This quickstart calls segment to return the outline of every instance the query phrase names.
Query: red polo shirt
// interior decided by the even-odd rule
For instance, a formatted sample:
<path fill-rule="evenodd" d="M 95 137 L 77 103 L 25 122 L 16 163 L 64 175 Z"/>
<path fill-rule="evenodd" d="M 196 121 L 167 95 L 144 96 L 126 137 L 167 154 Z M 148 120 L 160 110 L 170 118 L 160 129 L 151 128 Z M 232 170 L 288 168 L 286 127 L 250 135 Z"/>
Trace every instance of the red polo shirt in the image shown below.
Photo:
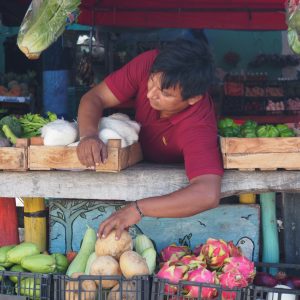
<path fill-rule="evenodd" d="M 151 67 L 155 58 L 158 54 L 158 50 L 152 50 L 139 55 L 119 70 L 115 71 L 106 78 L 105 82 L 112 92 L 121 103 L 131 99 L 135 99 L 136 119 L 141 125 L 140 139 L 145 159 L 153 162 L 164 163 L 169 163 L 184 162 L 187 176 L 190 180 L 195 177 L 205 174 L 212 174 L 223 175 L 223 168 L 217 141 L 217 130 L 213 103 L 208 94 L 200 101 L 181 112 L 169 118 L 160 119 L 159 112 L 155 110 L 151 107 L 147 98 L 147 84 Z"/>

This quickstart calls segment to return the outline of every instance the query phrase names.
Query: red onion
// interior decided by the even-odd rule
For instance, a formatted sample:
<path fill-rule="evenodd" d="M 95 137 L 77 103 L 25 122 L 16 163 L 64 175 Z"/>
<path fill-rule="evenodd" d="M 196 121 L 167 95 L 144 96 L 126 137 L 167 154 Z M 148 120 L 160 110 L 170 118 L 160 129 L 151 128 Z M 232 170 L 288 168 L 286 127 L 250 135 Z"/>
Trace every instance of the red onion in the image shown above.
<path fill-rule="evenodd" d="M 300 289 L 300 278 L 295 276 L 288 276 L 280 282 L 283 282 L 281 283 L 288 286 L 292 288 L 293 289 Z"/>
<path fill-rule="evenodd" d="M 278 283 L 277 279 L 273 276 L 265 272 L 257 272 L 253 282 L 254 284 L 259 286 L 274 287 Z"/>

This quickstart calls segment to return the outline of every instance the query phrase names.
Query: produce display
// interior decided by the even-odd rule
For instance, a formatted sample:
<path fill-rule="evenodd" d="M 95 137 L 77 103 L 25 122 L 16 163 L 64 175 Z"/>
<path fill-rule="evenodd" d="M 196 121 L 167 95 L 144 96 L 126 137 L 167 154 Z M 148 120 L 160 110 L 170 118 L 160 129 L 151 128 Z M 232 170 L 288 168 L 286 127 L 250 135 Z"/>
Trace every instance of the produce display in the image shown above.
<path fill-rule="evenodd" d="M 96 239 L 96 233 L 92 228 L 88 228 L 85 233 L 82 244 L 78 253 L 69 266 L 66 273 L 69 277 L 66 281 L 65 294 L 65 298 L 70 300 L 82 297 L 82 299 L 95 299 L 99 287 L 105 289 L 107 295 L 104 297 L 111 300 L 121 299 L 120 286 L 123 288 L 122 295 L 122 299 L 133 299 L 130 297 L 136 294 L 137 277 L 141 276 L 153 274 L 156 264 L 156 252 L 150 239 L 144 235 L 138 235 L 134 244 L 130 235 L 127 231 L 123 231 L 119 240 L 115 240 L 115 231 L 113 231 L 104 239 Z M 81 290 L 78 289 L 81 284 Z"/>
<path fill-rule="evenodd" d="M 219 134 L 224 137 L 232 137 L 251 138 L 262 137 L 260 138 L 283 137 L 295 137 L 296 135 L 294 131 L 285 124 L 281 124 L 273 125 L 269 124 L 263 125 L 258 125 L 255 121 L 249 120 L 245 121 L 242 125 L 237 124 L 233 119 L 229 118 L 225 118 L 218 122 L 218 126 Z"/>
<path fill-rule="evenodd" d="M 36 79 L 35 81 L 36 73 L 33 71 L 28 71 L 27 73 L 23 74 L 18 74 L 11 72 L 0 75 L 0 98 L 1 96 L 10 97 L 30 97 L 31 95 L 30 86 L 36 84 Z"/>
<path fill-rule="evenodd" d="M 165 285 L 164 291 L 168 295 L 174 295 L 178 293 L 182 296 L 194 298 L 201 297 L 205 299 L 212 299 L 218 296 L 218 290 L 214 287 L 207 287 L 207 284 L 211 284 L 220 285 L 224 288 L 243 288 L 248 286 L 252 282 L 255 275 L 255 270 L 254 263 L 245 257 L 235 245 L 231 241 L 227 243 L 225 240 L 209 238 L 205 244 L 199 246 L 193 251 L 186 246 L 179 246 L 173 244 L 165 248 L 161 251 L 161 257 L 162 265 L 157 274 L 157 278 L 167 279 L 169 283 Z M 182 280 L 199 283 L 203 283 L 204 287 L 200 290 L 199 286 L 190 284 L 183 287 L 183 291 L 178 291 L 178 285 L 171 284 L 177 284 Z M 222 291 L 222 299 L 235 299 L 236 292 Z"/>
<path fill-rule="evenodd" d="M 240 74 L 236 76 L 228 75 L 224 83 L 224 89 L 223 110 L 224 113 L 232 115 L 241 115 L 258 114 L 256 115 L 277 113 L 286 114 L 293 114 L 298 113 L 299 108 L 297 104 L 300 93 L 299 80 L 293 80 L 286 78 L 278 78 L 278 80 L 268 80 L 266 76 L 257 74 L 252 77 Z"/>
<path fill-rule="evenodd" d="M 154 285 L 159 279 L 160 291 L 158 297 L 162 297 L 161 291 L 165 299 L 214 299 L 231 300 L 240 299 L 243 290 L 249 288 L 248 294 L 256 287 L 268 288 L 265 292 L 263 299 L 273 300 L 277 297 L 286 300 L 296 300 L 295 291 L 300 288 L 300 278 L 294 275 L 289 275 L 281 271 L 274 275 L 265 271 L 257 272 L 253 262 L 248 259 L 232 241 L 227 242 L 221 239 L 210 238 L 203 244 L 196 246 L 193 250 L 188 247 L 172 244 L 164 248 L 158 257 L 153 243 L 145 234 L 138 234 L 134 241 L 127 231 L 123 231 L 120 240 L 115 240 L 115 230 L 109 234 L 106 239 L 97 239 L 95 230 L 88 227 L 84 235 L 79 252 L 72 254 L 73 258 L 70 265 L 66 256 L 59 253 L 41 253 L 35 244 L 27 242 L 16 245 L 0 247 L 0 287 L 1 293 L 15 294 L 29 297 L 29 299 L 50 299 L 50 280 L 51 276 L 60 282 L 54 285 L 58 294 L 63 295 L 62 299 L 69 300 L 81 299 L 90 300 L 102 299 L 113 300 L 132 300 L 149 296 L 137 293 L 147 293 L 151 291 L 141 289 L 143 279 L 149 282 L 147 278 L 152 275 Z M 153 295 L 156 298 L 155 291 Z"/>
<path fill-rule="evenodd" d="M 0 119 L 0 147 L 5 147 L 16 144 L 17 138 L 28 138 L 41 135 L 41 129 L 47 124 L 57 119 L 56 114 L 47 111 L 47 117 L 45 118 L 38 114 L 33 114 L 29 113 L 25 115 L 18 117 L 11 115 L 7 115 Z"/>
<path fill-rule="evenodd" d="M 36 244 L 28 242 L 24 242 L 17 245 L 13 245 L 0 247 L 0 283 L 1 291 L 8 291 L 9 294 L 13 294 L 13 290 L 17 294 L 30 297 L 32 299 L 39 299 L 44 288 L 46 290 L 48 283 L 46 274 L 64 274 L 69 266 L 67 259 L 63 254 L 57 253 L 49 254 L 41 253 Z M 9 276 L 4 276 L 6 271 L 8 271 Z"/>

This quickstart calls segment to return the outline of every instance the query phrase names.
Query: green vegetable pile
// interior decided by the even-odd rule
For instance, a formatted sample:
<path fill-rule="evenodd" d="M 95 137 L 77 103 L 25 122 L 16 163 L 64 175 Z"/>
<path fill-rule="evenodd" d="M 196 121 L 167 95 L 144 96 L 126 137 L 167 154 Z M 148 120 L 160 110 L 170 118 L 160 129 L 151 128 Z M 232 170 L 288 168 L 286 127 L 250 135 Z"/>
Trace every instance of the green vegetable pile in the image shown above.
<path fill-rule="evenodd" d="M 6 134 L 4 133 L 3 126 L 5 126 L 9 127 L 10 131 L 12 131 L 13 134 L 18 137 L 21 137 L 23 133 L 23 130 L 21 125 L 18 120 L 15 116 L 8 115 L 0 119 L 0 137 L 6 137 Z"/>
<path fill-rule="evenodd" d="M 47 117 L 45 118 L 38 114 L 34 114 L 30 113 L 24 115 L 18 119 L 18 120 L 21 125 L 23 129 L 23 133 L 22 137 L 28 138 L 36 136 L 40 136 L 41 134 L 40 130 L 42 127 L 50 122 L 54 121 L 57 119 L 57 115 L 53 113 L 49 112 L 47 112 Z"/>
<path fill-rule="evenodd" d="M 47 117 L 40 116 L 42 115 L 29 113 L 25 115 L 18 118 L 12 115 L 8 115 L 0 119 L 0 139 L 5 138 L 9 140 L 12 145 L 16 143 L 17 138 L 28 138 L 41 135 L 40 131 L 42 127 L 50 122 L 57 120 L 57 116 L 55 113 L 47 112 Z"/>
<path fill-rule="evenodd" d="M 270 137 L 295 137 L 296 135 L 294 131 L 285 124 L 270 125 L 270 124 L 263 125 L 259 125 L 254 121 L 248 120 L 241 125 L 236 124 L 233 119 L 226 118 L 218 121 L 218 126 L 219 134 L 224 137 L 241 137 L 246 138 L 265 137 L 263 138 Z"/>

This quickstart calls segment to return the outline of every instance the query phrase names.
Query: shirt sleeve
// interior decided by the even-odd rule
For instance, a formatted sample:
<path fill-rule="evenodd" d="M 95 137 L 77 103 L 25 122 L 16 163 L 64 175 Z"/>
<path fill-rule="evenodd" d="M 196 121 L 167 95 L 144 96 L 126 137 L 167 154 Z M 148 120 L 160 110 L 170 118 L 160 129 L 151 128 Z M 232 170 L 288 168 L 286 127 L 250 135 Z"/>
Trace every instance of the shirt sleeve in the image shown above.
<path fill-rule="evenodd" d="M 214 126 L 208 125 L 201 125 L 197 126 L 190 127 L 184 131 L 184 134 L 182 134 L 181 145 L 183 153 L 184 159 L 185 168 L 187 176 L 190 180 L 198 176 L 208 174 L 213 174 L 222 176 L 224 172 L 222 160 L 220 151 L 218 143 L 217 132 Z"/>
<path fill-rule="evenodd" d="M 156 50 L 151 50 L 143 53 L 134 58 L 120 69 L 112 73 L 104 80 L 108 87 L 119 101 L 124 102 L 128 101 L 134 98 L 138 91 L 140 85 L 142 81 L 149 73 L 154 60 L 157 55 L 158 51 Z"/>

